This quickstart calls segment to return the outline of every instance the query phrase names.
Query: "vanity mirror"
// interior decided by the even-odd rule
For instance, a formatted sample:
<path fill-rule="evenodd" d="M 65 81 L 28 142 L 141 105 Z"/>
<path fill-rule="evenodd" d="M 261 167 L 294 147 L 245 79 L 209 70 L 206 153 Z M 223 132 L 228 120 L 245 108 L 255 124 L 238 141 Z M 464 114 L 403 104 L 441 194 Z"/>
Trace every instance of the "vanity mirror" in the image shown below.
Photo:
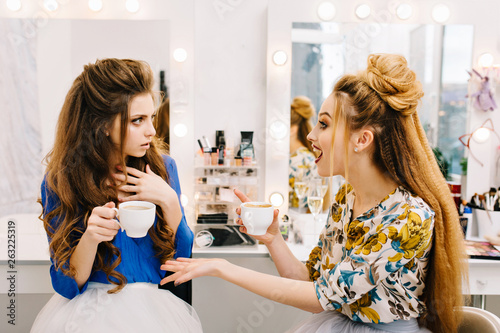
<path fill-rule="evenodd" d="M 118 3 L 107 4 L 99 11 L 94 12 L 83 3 L 61 2 L 59 7 L 53 11 L 43 7 L 42 3 L 24 3 L 18 11 L 1 10 L 0 19 L 1 44 L 0 65 L 2 72 L 0 100 L 3 121 L 0 130 L 10 143 L 0 146 L 0 154 L 4 157 L 0 167 L 0 172 L 6 180 L 1 182 L 0 216 L 19 213 L 39 212 L 40 207 L 36 202 L 44 167 L 40 162 L 52 147 L 58 115 L 65 96 L 73 80 L 82 70 L 84 65 L 97 59 L 110 57 L 140 59 L 149 63 L 155 75 L 155 87 L 160 91 L 160 71 L 166 72 L 165 81 L 168 86 L 172 116 L 170 122 L 172 127 L 182 122 L 187 128 L 192 128 L 193 96 L 186 93 L 192 90 L 194 57 L 192 16 L 193 1 L 153 1 L 143 5 L 136 13 L 129 12 Z M 182 138 L 172 138 L 172 154 L 191 146 L 190 133 Z M 171 53 L 180 48 L 186 53 L 186 58 L 182 63 L 175 60 Z"/>
<path fill-rule="evenodd" d="M 467 70 L 471 68 L 476 60 L 474 49 L 484 41 L 478 42 L 478 31 L 484 31 L 487 25 L 477 16 L 467 16 L 467 6 L 457 6 L 449 8 L 452 14 L 438 25 L 431 14 L 435 5 L 434 1 L 424 1 L 414 5 L 409 17 L 402 15 L 399 2 L 383 1 L 368 4 L 371 9 L 370 14 L 363 18 L 356 16 L 357 3 L 348 4 L 344 2 L 328 1 L 335 9 L 332 17 L 323 22 L 319 10 L 325 1 L 299 2 L 272 1 L 268 15 L 267 122 L 269 129 L 278 119 L 289 125 L 290 101 L 297 95 L 305 95 L 312 99 L 317 110 L 330 92 L 336 79 L 344 73 L 355 72 L 366 65 L 367 56 L 371 53 L 398 53 L 406 57 L 424 85 L 425 97 L 420 108 L 421 118 L 431 144 L 446 152 L 448 160 L 452 163 L 452 172 L 460 174 L 460 160 L 463 155 L 463 149 L 456 138 L 469 127 L 470 114 L 467 110 Z M 288 159 L 283 157 L 282 151 L 288 150 L 289 144 L 285 139 L 266 150 L 266 157 L 273 162 L 272 167 L 266 166 L 266 191 L 288 193 Z M 271 59 L 278 50 L 287 56 L 288 61 L 279 66 Z M 288 8 L 285 14 L 280 10 L 284 5 Z M 485 8 L 496 5 L 489 1 Z"/>

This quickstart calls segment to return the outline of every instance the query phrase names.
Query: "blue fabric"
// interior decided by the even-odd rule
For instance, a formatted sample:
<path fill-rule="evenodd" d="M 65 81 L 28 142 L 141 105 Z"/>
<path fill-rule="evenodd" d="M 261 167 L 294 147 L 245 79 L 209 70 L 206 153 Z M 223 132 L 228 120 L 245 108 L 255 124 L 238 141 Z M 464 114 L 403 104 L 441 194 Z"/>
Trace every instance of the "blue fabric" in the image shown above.
<path fill-rule="evenodd" d="M 128 283 L 143 282 L 158 284 L 165 275 L 165 271 L 160 270 L 160 260 L 154 256 L 153 243 L 149 235 L 142 238 L 131 238 L 127 236 L 125 232 L 119 231 L 112 242 L 121 252 L 121 262 L 115 270 L 124 275 Z M 64 275 L 60 270 L 56 270 L 51 257 L 52 264 L 50 268 L 50 273 L 53 287 L 56 292 L 64 297 L 71 299 L 85 291 L 89 282 L 93 282 L 108 283 L 106 275 L 103 271 L 93 271 L 85 285 L 80 290 L 75 280 L 71 277 Z M 175 238 L 175 258 L 180 257 L 190 257 L 193 243 L 193 233 L 188 226 L 185 218 L 184 211 L 181 204 L 182 215 L 182 219 L 178 227 Z M 45 178 L 41 186 L 41 199 L 45 214 L 55 209 L 60 203 L 59 198 L 51 191 L 47 188 Z M 170 186 L 175 190 L 180 200 L 180 196 L 181 192 L 176 163 L 170 156 L 163 156 L 169 179 Z M 53 229 L 57 224 L 57 216 L 50 223 Z"/>

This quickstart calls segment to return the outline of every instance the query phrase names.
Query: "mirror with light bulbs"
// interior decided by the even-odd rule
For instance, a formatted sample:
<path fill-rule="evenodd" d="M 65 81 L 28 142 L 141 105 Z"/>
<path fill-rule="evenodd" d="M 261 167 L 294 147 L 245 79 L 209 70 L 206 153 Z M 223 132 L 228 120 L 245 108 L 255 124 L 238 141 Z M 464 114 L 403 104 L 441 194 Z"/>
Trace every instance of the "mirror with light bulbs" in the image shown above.
<path fill-rule="evenodd" d="M 276 0 L 270 4 L 268 20 L 268 53 L 267 124 L 269 129 L 276 118 L 289 118 L 290 103 L 296 95 L 304 95 L 312 99 L 317 111 L 330 92 L 336 80 L 344 73 L 353 73 L 365 67 L 367 56 L 372 53 L 396 53 L 404 55 L 408 59 L 410 68 L 414 69 L 424 86 L 425 96 L 420 107 L 420 118 L 425 128 L 430 143 L 445 152 L 452 165 L 451 173 L 461 174 L 460 160 L 464 154 L 464 149 L 457 137 L 468 130 L 469 120 L 467 93 L 469 76 L 466 72 L 476 64 L 474 49 L 478 44 L 477 29 L 484 30 L 485 23 L 467 14 L 468 10 L 425 0 L 417 5 L 404 2 L 384 1 L 373 3 L 352 3 L 320 0 L 308 2 Z M 273 168 L 266 167 L 266 175 L 274 180 L 267 192 L 287 192 L 288 179 L 279 175 L 289 168 L 287 163 L 280 158 L 279 148 L 283 149 L 287 143 L 276 140 L 275 146 L 267 152 L 267 158 L 273 161 Z M 286 64 L 277 65 L 272 55 L 280 50 L 287 59 Z M 284 6 L 291 8 L 285 15 L 278 9 Z"/>
<path fill-rule="evenodd" d="M 423 85 L 424 95 L 419 111 L 419 116 L 427 133 L 429 142 L 446 152 L 447 159 L 452 162 L 452 172 L 459 173 L 460 167 L 459 163 L 463 153 L 463 148 L 456 139 L 458 133 L 466 131 L 467 111 L 467 83 L 469 76 L 466 71 L 472 65 L 473 25 L 398 24 L 374 25 L 362 23 L 338 23 L 328 22 L 314 23 L 294 22 L 292 26 L 291 87 L 291 97 L 304 95 L 310 98 L 317 111 L 330 93 L 336 80 L 345 73 L 353 73 L 365 68 L 368 55 L 374 53 L 394 53 L 403 55 Z"/>
<path fill-rule="evenodd" d="M 39 208 L 36 198 L 40 176 L 43 172 L 43 165 L 39 163 L 52 147 L 54 139 L 57 119 L 66 95 L 74 79 L 82 72 L 84 65 L 106 58 L 128 58 L 145 60 L 151 67 L 155 76 L 155 90 L 160 91 L 160 71 L 166 72 L 166 82 L 168 86 L 169 60 L 169 20 L 96 20 L 74 19 L 53 19 L 47 20 L 35 30 L 28 30 L 29 20 L 17 18 L 0 18 L 0 26 L 5 41 L 0 59 L 3 64 L 9 64 L 9 70 L 2 79 L 12 84 L 4 84 L 1 100 L 5 110 L 9 109 L 20 111 L 7 114 L 8 122 L 23 127 L 23 130 L 10 130 L 8 138 L 17 145 L 5 145 L 1 152 L 6 160 L 19 167 L 2 170 L 4 174 L 8 175 L 9 183 L 6 194 L 0 204 L 0 217 L 14 210 L 36 212 Z M 159 43 L 157 35 L 159 31 L 164 39 Z M 16 207 L 9 203 L 11 199 L 16 201 Z M 20 151 L 18 147 L 27 147 Z"/>

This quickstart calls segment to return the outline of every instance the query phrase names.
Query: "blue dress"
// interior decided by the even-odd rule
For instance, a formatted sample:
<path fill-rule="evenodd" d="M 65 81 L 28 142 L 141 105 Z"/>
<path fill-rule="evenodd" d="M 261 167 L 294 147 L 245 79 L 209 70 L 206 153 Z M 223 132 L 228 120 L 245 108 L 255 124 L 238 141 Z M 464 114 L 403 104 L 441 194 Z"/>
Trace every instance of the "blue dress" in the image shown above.
<path fill-rule="evenodd" d="M 126 235 L 125 231 L 119 231 L 112 243 L 121 251 L 121 262 L 115 270 L 124 275 L 128 283 L 143 282 L 159 284 L 161 279 L 165 276 L 165 271 L 160 270 L 160 260 L 156 258 L 153 249 L 153 243 L 149 235 L 142 238 L 131 238 Z M 93 271 L 86 284 L 80 290 L 76 282 L 73 278 L 63 274 L 60 270 L 56 270 L 53 263 L 49 269 L 54 290 L 59 294 L 70 299 L 86 291 L 89 282 L 97 282 L 109 284 L 106 275 L 103 271 Z M 185 217 L 183 208 L 181 207 L 183 216 L 176 233 L 174 247 L 175 245 L 175 257 L 190 257 L 193 243 L 193 233 L 188 226 Z M 179 198 L 181 193 L 176 163 L 170 156 L 163 156 L 169 179 L 170 185 L 176 192 Z M 59 198 L 52 192 L 47 187 L 45 180 L 44 180 L 41 187 L 41 198 L 45 213 L 52 211 L 59 205 Z M 51 226 L 55 228 L 55 223 L 51 220 Z"/>
<path fill-rule="evenodd" d="M 128 283 L 117 293 L 109 294 L 109 290 L 116 286 L 107 281 L 105 273 L 101 271 L 94 271 L 80 290 L 75 280 L 59 271 L 52 264 L 50 271 L 53 287 L 56 292 L 39 313 L 31 329 L 31 333 L 62 332 L 72 333 L 85 332 L 173 332 L 202 333 L 202 326 L 194 308 L 167 290 L 158 289 L 158 284 L 165 274 L 160 268 L 160 260 L 155 258 L 152 241 L 149 234 L 142 238 L 131 238 L 119 231 L 112 242 L 121 252 L 122 261 L 115 269 L 126 277 Z M 193 243 L 193 234 L 186 222 L 183 210 L 183 215 L 175 237 L 175 257 L 190 257 Z M 172 158 L 163 156 L 168 175 L 170 185 L 180 197 L 180 188 L 176 164 Z M 45 180 L 42 184 L 42 203 L 46 213 L 51 211 L 59 205 L 59 198 L 48 189 Z M 51 222 L 51 226 L 55 228 L 55 223 Z"/>

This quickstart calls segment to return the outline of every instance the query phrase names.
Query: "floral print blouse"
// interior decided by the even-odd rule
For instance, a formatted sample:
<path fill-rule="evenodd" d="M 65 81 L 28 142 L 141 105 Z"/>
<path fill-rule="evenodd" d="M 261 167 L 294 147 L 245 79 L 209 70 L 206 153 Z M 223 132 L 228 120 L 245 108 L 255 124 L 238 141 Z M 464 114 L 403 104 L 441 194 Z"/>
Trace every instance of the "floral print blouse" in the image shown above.
<path fill-rule="evenodd" d="M 353 321 L 372 323 L 387 323 L 401 319 L 417 318 L 426 311 L 423 301 L 419 298 L 422 294 L 430 255 L 435 214 L 424 200 L 412 194 L 403 187 L 399 187 L 383 199 L 378 205 L 356 218 L 351 217 L 355 194 L 350 185 L 343 184 L 339 190 L 330 211 L 326 226 L 321 233 L 317 248 L 313 249 L 306 264 L 311 278 L 314 283 L 318 299 L 325 310 L 335 310 L 349 316 Z"/>
<path fill-rule="evenodd" d="M 301 147 L 291 154 L 289 162 L 289 206 L 295 208 L 299 207 L 299 200 L 294 190 L 294 185 L 296 180 L 301 177 L 304 182 L 309 183 L 314 177 L 318 177 L 316 164 L 315 163 L 316 156 L 310 151 L 305 147 Z M 301 207 L 307 207 L 307 196 L 301 199 Z"/>

